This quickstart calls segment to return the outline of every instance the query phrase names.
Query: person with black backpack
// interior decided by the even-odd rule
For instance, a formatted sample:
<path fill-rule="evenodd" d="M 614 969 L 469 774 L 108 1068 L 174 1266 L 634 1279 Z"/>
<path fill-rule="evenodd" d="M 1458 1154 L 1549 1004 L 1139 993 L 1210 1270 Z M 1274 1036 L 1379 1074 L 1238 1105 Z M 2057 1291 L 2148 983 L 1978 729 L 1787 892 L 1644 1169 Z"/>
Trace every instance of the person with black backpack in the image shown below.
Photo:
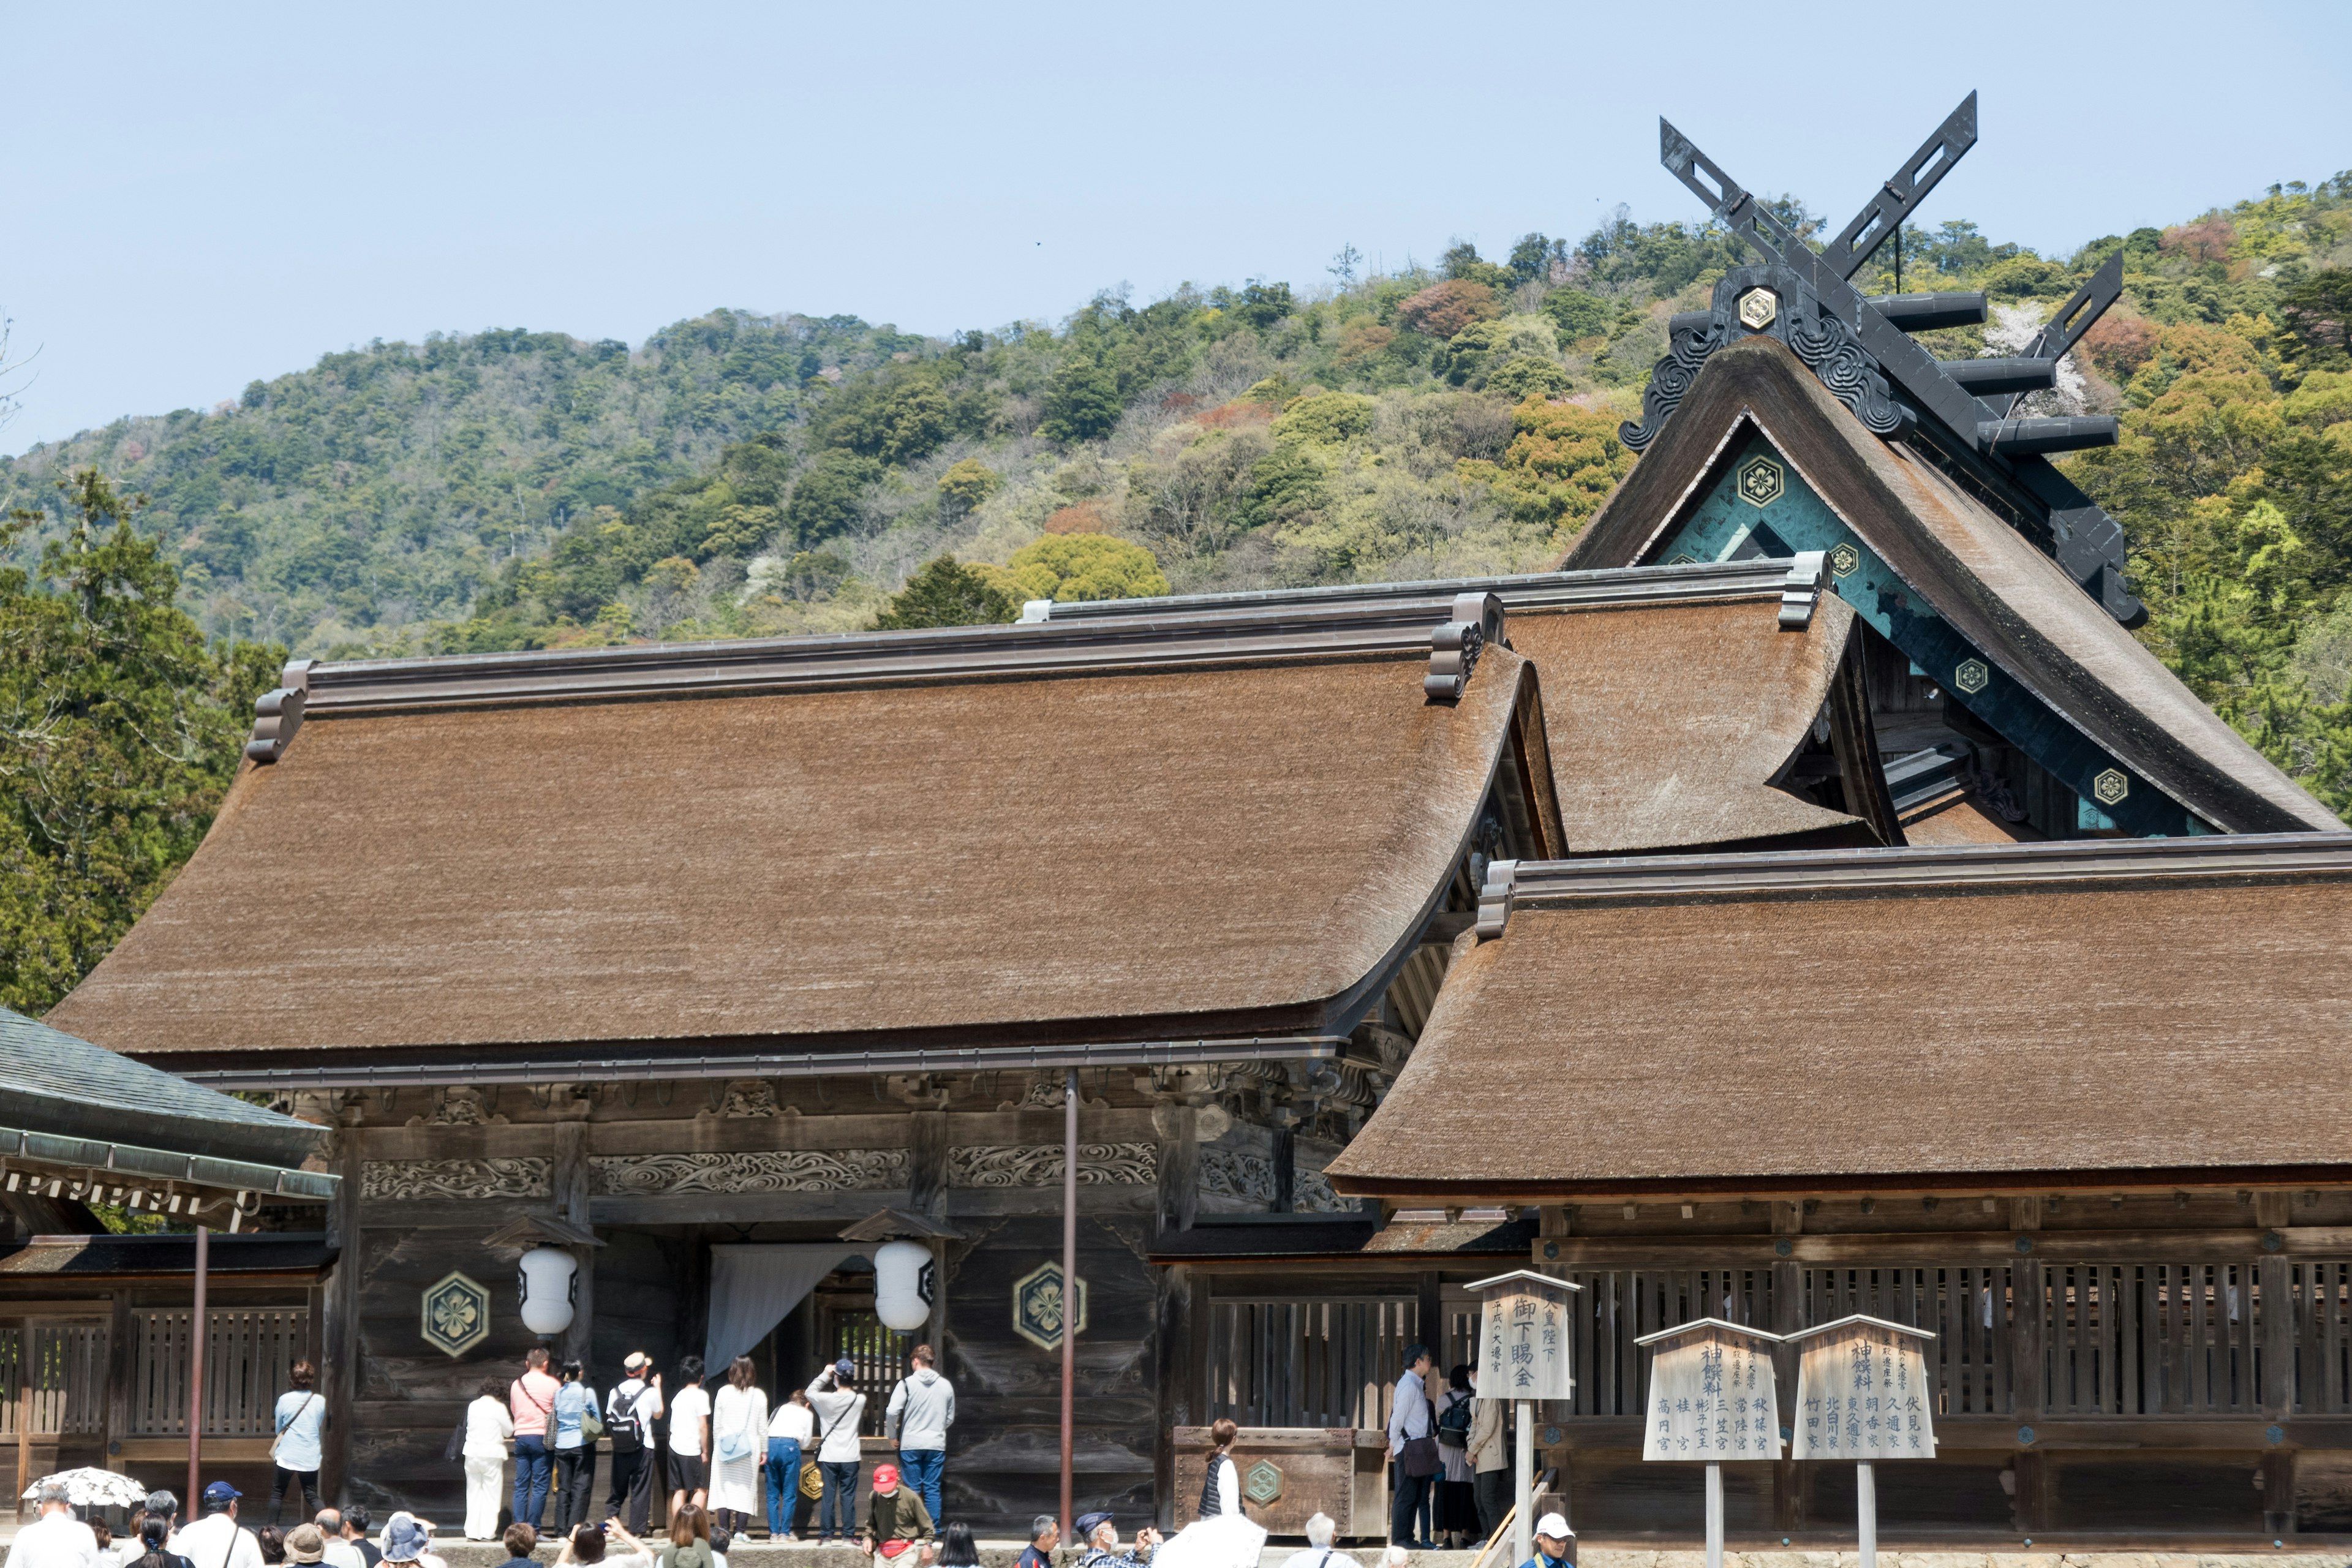
<path fill-rule="evenodd" d="M 611 1478 L 605 1511 L 607 1518 L 622 1518 L 625 1499 L 626 1530 L 641 1536 L 649 1531 L 651 1499 L 661 1487 L 661 1460 L 653 1438 L 654 1424 L 664 1412 L 661 1375 L 648 1373 L 652 1359 L 642 1351 L 631 1352 L 624 1361 L 625 1377 L 607 1394 L 604 1432 L 611 1444 Z"/>
<path fill-rule="evenodd" d="M 1450 1373 L 1447 1390 L 1438 1404 L 1436 1431 L 1442 1468 L 1435 1489 L 1433 1532 L 1444 1546 L 1458 1550 L 1474 1543 L 1481 1530 L 1475 1499 L 1475 1474 L 1467 1451 L 1469 1434 L 1475 1414 L 1471 1382 L 1472 1369 L 1466 1364 L 1456 1364 Z"/>

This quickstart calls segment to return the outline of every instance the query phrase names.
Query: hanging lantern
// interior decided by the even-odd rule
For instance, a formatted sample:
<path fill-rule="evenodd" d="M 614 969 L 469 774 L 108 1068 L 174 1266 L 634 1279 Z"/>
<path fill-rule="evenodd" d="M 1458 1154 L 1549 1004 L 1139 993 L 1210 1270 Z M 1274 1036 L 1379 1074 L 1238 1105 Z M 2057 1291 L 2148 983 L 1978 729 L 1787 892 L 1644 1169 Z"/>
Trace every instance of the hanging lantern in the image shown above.
<path fill-rule="evenodd" d="M 929 1248 L 920 1243 L 902 1239 L 886 1243 L 876 1251 L 876 1313 L 885 1326 L 895 1331 L 908 1332 L 923 1328 L 929 1321 L 934 1292 L 934 1260 Z"/>
<path fill-rule="evenodd" d="M 551 1335 L 563 1331 L 572 1321 L 576 1301 L 578 1261 L 571 1253 L 552 1247 L 540 1246 L 523 1254 L 520 1261 L 520 1318 L 525 1327 L 536 1334 Z"/>

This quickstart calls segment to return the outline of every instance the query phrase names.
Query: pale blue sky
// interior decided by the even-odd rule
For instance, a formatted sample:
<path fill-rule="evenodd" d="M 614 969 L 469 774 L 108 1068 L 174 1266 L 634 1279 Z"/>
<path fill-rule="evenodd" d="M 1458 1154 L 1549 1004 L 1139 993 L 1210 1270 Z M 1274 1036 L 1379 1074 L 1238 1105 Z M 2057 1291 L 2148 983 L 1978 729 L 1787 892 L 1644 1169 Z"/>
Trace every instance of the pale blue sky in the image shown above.
<path fill-rule="evenodd" d="M 0 284 L 18 356 L 39 350 L 4 451 L 131 414 L 205 405 L 353 343 L 506 325 L 630 340 L 713 306 L 842 313 L 932 332 L 1065 315 L 1099 288 L 1131 283 L 1137 298 L 1257 275 L 1312 287 L 1343 243 L 1394 265 L 1466 237 L 1492 256 L 1530 227 L 1575 238 L 1620 200 L 1644 219 L 1699 215 L 1656 160 L 1655 119 L 1663 111 L 1753 189 L 1794 192 L 1840 222 L 1970 87 L 1981 90 L 1981 142 L 1921 216 L 1975 218 L 1990 235 L 2054 250 L 2352 164 L 2352 5 L 1826 6 L 1813 5 L 5 5 L 8 125 L 0 147 L 9 216 Z"/>

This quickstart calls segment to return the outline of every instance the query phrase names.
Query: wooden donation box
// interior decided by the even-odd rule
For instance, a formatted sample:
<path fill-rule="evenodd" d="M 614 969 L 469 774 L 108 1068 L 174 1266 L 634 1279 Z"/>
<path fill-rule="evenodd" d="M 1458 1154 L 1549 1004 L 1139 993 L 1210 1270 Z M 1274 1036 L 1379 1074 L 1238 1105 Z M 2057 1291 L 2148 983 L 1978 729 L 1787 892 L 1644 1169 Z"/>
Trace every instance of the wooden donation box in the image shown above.
<path fill-rule="evenodd" d="M 1382 1539 L 1388 1531 L 1387 1435 L 1381 1429 L 1243 1427 L 1230 1453 L 1243 1495 L 1243 1512 L 1275 1536 L 1304 1536 L 1307 1520 L 1319 1511 L 1332 1517 L 1341 1536 Z M 1198 1518 L 1211 1430 L 1204 1426 L 1179 1426 L 1172 1433 L 1175 1446 L 1173 1521 L 1180 1527 Z"/>

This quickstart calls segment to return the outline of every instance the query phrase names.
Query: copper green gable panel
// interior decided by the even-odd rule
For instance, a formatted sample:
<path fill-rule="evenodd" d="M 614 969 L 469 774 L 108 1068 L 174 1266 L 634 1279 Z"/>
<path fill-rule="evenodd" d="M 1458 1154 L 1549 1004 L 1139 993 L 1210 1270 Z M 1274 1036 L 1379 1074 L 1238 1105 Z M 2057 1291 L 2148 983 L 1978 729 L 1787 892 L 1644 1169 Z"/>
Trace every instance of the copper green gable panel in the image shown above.
<path fill-rule="evenodd" d="M 1966 640 L 1853 531 L 1762 430 L 1748 423 L 1733 437 L 1682 521 L 1654 546 L 1647 563 L 1707 563 L 1823 552 L 1830 585 L 1849 605 L 1958 703 L 2016 746 L 2085 803 L 2081 826 L 2115 828 L 2138 837 L 2170 837 L 2210 831 L 2196 816 L 2084 735 Z"/>

